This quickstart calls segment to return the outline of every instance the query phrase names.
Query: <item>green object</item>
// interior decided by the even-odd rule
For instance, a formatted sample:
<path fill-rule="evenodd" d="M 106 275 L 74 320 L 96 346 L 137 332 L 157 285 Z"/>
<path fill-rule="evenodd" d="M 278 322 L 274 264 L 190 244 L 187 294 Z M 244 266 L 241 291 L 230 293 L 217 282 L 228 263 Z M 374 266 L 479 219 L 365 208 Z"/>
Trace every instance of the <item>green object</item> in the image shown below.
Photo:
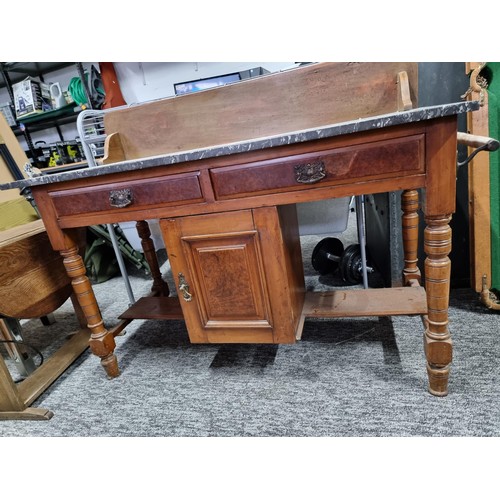
<path fill-rule="evenodd" d="M 37 114 L 19 118 L 18 121 L 21 123 L 26 124 L 38 122 L 54 118 L 57 118 L 75 113 L 74 108 L 76 107 L 75 104 L 69 104 L 56 110 L 49 111 L 43 112 Z"/>
<path fill-rule="evenodd" d="M 87 85 L 87 89 L 90 94 L 90 98 L 95 109 L 100 109 L 104 100 L 105 93 L 100 75 L 96 68 L 92 65 L 90 79 L 87 71 L 84 71 L 84 80 Z M 81 106 L 88 106 L 87 98 L 84 83 L 80 77 L 72 77 L 68 86 L 68 91 L 75 102 Z"/>
<path fill-rule="evenodd" d="M 490 157 L 490 202 L 491 232 L 491 288 L 500 290 L 500 150 L 489 153 Z M 500 61 L 486 64 L 491 73 L 488 89 L 489 129 L 489 136 L 498 140 L 499 136 L 500 110 Z"/>
<path fill-rule="evenodd" d="M 86 250 L 84 260 L 87 275 L 92 283 L 101 283 L 106 281 L 115 276 L 119 273 L 119 268 L 117 260 L 113 250 L 108 244 L 107 240 L 101 237 L 98 237 L 92 241 Z"/>
<path fill-rule="evenodd" d="M 116 257 L 111 239 L 106 225 L 96 225 L 88 227 L 87 240 L 87 249 L 85 253 L 84 262 L 86 267 L 87 275 L 93 283 L 102 283 L 119 274 L 119 266 Z M 143 253 L 136 251 L 129 243 L 119 225 L 114 225 L 114 231 L 120 252 L 124 258 L 138 269 L 143 270 L 147 275 L 151 275 L 151 271 Z"/>
<path fill-rule="evenodd" d="M 79 77 L 73 77 L 70 82 L 68 87 L 68 91 L 75 102 L 79 105 L 87 105 L 87 100 L 85 92 L 82 81 Z M 88 77 L 87 73 L 85 73 L 85 76 Z"/>

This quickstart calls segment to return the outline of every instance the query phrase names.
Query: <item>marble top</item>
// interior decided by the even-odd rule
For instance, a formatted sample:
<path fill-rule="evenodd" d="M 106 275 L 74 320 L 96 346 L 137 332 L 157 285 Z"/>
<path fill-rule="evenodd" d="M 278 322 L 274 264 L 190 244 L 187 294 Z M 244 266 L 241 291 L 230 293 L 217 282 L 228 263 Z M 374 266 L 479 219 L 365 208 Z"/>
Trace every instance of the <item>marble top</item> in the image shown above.
<path fill-rule="evenodd" d="M 272 136 L 225 144 L 216 145 L 209 147 L 119 162 L 106 165 L 44 175 L 0 185 L 0 190 L 4 190 L 16 188 L 20 189 L 38 185 L 49 184 L 102 175 L 176 164 L 184 162 L 230 155 L 321 139 L 422 121 L 465 113 L 479 109 L 479 103 L 475 101 L 462 102 L 425 107 L 339 123 Z"/>

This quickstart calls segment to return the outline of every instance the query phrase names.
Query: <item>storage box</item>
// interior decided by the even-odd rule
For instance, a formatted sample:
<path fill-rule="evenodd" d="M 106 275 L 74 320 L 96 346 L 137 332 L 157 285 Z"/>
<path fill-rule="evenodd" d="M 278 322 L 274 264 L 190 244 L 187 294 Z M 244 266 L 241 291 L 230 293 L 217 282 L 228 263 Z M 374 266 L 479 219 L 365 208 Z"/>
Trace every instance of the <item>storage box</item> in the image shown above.
<path fill-rule="evenodd" d="M 12 87 L 14 98 L 16 116 L 18 119 L 51 110 L 52 108 L 50 92 L 48 85 L 31 78 L 26 78 L 26 79 L 13 85 Z"/>
<path fill-rule="evenodd" d="M 138 235 L 135 222 L 120 222 L 119 225 L 123 232 L 126 238 L 134 250 L 141 252 L 143 252 L 141 241 Z M 157 250 L 165 248 L 165 244 L 162 237 L 158 219 L 153 219 L 151 220 L 147 220 L 151 233 L 151 238 L 154 243 L 156 251 Z"/>
<path fill-rule="evenodd" d="M 350 197 L 344 197 L 297 204 L 297 213 L 299 225 L 299 232 L 301 236 L 306 235 L 339 234 L 343 232 L 347 229 L 349 213 Z"/>
<path fill-rule="evenodd" d="M 11 104 L 7 102 L 8 103 L 4 103 L 0 104 L 0 111 L 4 116 L 9 126 L 11 126 L 11 127 L 16 125 L 16 121 L 13 113 L 12 110 Z"/>

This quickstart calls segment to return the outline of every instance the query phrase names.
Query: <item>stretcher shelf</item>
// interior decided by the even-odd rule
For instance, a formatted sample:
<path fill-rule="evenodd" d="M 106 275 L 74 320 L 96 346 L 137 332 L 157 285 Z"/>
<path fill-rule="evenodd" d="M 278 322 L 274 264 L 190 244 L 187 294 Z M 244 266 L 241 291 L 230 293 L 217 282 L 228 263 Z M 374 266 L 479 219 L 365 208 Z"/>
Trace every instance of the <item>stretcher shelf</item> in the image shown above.
<path fill-rule="evenodd" d="M 302 315 L 306 317 L 318 317 L 322 318 L 406 315 L 420 315 L 427 314 L 427 306 L 425 288 L 418 286 L 392 288 L 336 290 L 325 292 L 307 292 Z"/>
<path fill-rule="evenodd" d="M 184 318 L 178 297 L 148 296 L 140 299 L 128 309 L 120 315 L 119 319 L 168 319 L 183 320 Z"/>

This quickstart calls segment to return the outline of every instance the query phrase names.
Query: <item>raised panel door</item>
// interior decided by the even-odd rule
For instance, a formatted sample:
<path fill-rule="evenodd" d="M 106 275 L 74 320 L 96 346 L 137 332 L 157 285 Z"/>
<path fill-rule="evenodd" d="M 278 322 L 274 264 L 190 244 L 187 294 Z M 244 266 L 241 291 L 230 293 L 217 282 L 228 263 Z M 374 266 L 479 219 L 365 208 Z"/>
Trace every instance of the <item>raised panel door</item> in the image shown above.
<path fill-rule="evenodd" d="M 166 219 L 160 222 L 190 339 L 193 343 L 271 343 L 294 342 L 298 318 L 296 301 L 290 296 L 299 289 L 289 286 L 289 277 L 286 273 L 287 250 L 281 229 L 277 207 Z"/>

